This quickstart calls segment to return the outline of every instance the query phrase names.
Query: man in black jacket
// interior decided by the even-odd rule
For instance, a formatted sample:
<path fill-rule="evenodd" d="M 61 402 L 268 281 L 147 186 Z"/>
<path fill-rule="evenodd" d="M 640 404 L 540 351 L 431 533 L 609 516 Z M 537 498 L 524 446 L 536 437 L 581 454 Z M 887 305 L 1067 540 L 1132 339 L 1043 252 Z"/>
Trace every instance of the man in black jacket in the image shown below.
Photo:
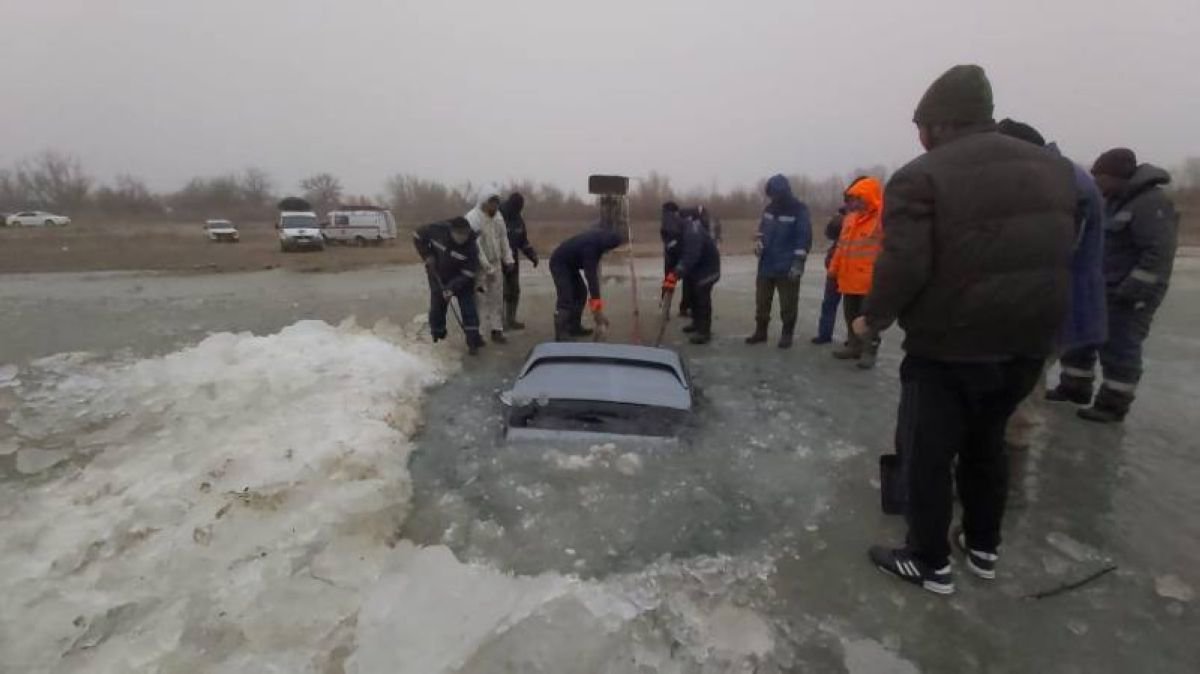
<path fill-rule="evenodd" d="M 513 252 L 514 264 L 503 270 L 503 289 L 505 305 L 504 326 L 509 330 L 523 330 L 526 326 L 516 318 L 520 295 L 520 258 L 518 253 L 523 254 L 532 264 L 535 269 L 539 266 L 539 258 L 528 238 L 526 224 L 522 215 L 525 199 L 521 193 L 514 191 L 500 207 L 506 226 L 509 243 Z"/>
<path fill-rule="evenodd" d="M 852 326 L 861 337 L 876 335 L 898 319 L 905 333 L 901 400 L 896 437 L 906 479 L 908 534 L 905 548 L 871 547 L 870 558 L 879 569 L 941 595 L 954 592 L 948 534 L 953 512 L 952 471 L 956 470 L 958 491 L 963 508 L 962 534 L 956 537 L 970 571 L 985 579 L 994 578 L 1007 490 L 1008 465 L 1003 434 L 1010 414 L 1032 389 L 1049 354 L 1068 305 L 1077 198 L 1071 163 L 1039 147 L 995 132 L 991 86 L 980 66 L 955 66 L 934 82 L 918 104 L 914 117 L 925 153 L 898 171 L 886 186 L 883 220 L 884 240 L 863 314 Z"/>
<path fill-rule="evenodd" d="M 605 227 L 603 220 L 600 225 L 570 238 L 559 245 L 550 257 L 550 268 L 556 291 L 556 303 L 554 321 L 556 341 L 569 341 L 575 337 L 592 335 L 592 331 L 582 327 L 582 316 L 585 306 L 591 309 L 595 325 L 600 329 L 607 329 L 608 321 L 604 314 L 599 275 L 600 262 L 603 255 L 619 246 L 623 240 L 618 233 Z"/>
<path fill-rule="evenodd" d="M 695 217 L 685 217 L 672 234 L 664 227 L 665 266 L 667 270 L 663 284 L 664 293 L 674 290 L 680 282 L 685 290 L 684 297 L 690 300 L 692 323 L 682 329 L 686 333 L 692 333 L 691 343 L 700 345 L 711 342 L 712 316 L 712 294 L 715 284 L 720 280 L 720 255 L 716 242 L 705 228 L 698 212 Z"/>
<path fill-rule="evenodd" d="M 1164 170 L 1149 164 L 1139 165 L 1133 150 L 1118 148 L 1103 153 L 1095 163 L 1091 172 L 1106 200 L 1105 217 L 1104 270 L 1107 302 L 1108 339 L 1101 347 L 1089 346 L 1070 350 L 1061 358 L 1062 374 L 1059 386 L 1047 394 L 1048 400 L 1073 402 L 1084 405 L 1091 402 L 1095 377 L 1094 370 L 1097 358 L 1103 366 L 1104 382 L 1090 408 L 1081 409 L 1078 414 L 1085 420 L 1102 423 L 1122 422 L 1128 413 L 1143 372 L 1142 346 L 1149 333 L 1154 315 L 1167 293 L 1177 246 L 1178 213 L 1163 188 L 1171 178 Z"/>
<path fill-rule="evenodd" d="M 452 297 L 458 300 L 469 352 L 473 356 L 484 343 L 479 330 L 479 319 L 475 299 L 479 263 L 476 236 L 466 218 L 459 217 L 447 222 L 432 223 L 418 228 L 414 233 L 414 247 L 424 262 L 430 287 L 429 325 L 434 342 L 447 338 L 446 314 Z"/>

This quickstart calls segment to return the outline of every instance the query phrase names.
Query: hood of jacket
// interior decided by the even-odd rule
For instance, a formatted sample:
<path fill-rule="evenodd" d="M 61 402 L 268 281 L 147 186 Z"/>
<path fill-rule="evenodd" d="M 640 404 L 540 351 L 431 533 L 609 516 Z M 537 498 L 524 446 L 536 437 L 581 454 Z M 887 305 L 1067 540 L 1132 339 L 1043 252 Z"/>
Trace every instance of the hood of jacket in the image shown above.
<path fill-rule="evenodd" d="M 848 197 L 856 197 L 862 200 L 867 206 L 868 212 L 872 214 L 878 213 L 882 210 L 883 198 L 883 187 L 880 181 L 873 177 L 867 177 L 857 181 L 848 188 L 844 194 Z"/>
<path fill-rule="evenodd" d="M 475 205 L 477 207 L 481 206 L 490 200 L 494 198 L 498 200 L 503 200 L 499 189 L 493 184 L 485 184 L 479 191 L 476 196 Z"/>
<path fill-rule="evenodd" d="M 522 194 L 518 192 L 514 192 L 501 204 L 501 211 L 507 216 L 521 216 L 525 204 L 525 200 Z"/>
<path fill-rule="evenodd" d="M 1155 187 L 1162 187 L 1171 183 L 1171 176 L 1166 170 L 1151 164 L 1141 164 L 1130 179 L 1127 187 L 1123 195 L 1124 200 Z"/>
<path fill-rule="evenodd" d="M 786 176 L 780 174 L 776 174 L 769 179 L 766 185 L 765 193 L 772 203 L 779 204 L 787 202 L 794 198 L 791 186 Z"/>

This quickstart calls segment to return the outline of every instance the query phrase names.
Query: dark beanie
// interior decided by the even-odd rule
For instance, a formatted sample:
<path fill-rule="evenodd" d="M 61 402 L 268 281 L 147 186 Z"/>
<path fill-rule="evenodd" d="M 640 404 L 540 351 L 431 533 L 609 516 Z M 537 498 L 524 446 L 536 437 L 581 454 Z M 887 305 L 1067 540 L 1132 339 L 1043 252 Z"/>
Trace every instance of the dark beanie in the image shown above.
<path fill-rule="evenodd" d="M 1113 148 L 1101 154 L 1094 164 L 1092 170 L 1092 175 L 1104 175 L 1127 180 L 1133 176 L 1137 169 L 1137 159 L 1135 153 L 1129 148 Z"/>
<path fill-rule="evenodd" d="M 1046 145 L 1044 137 L 1033 127 L 1027 124 L 1007 118 L 998 123 L 997 129 L 1000 133 L 1042 147 Z"/>
<path fill-rule="evenodd" d="M 933 82 L 919 102 L 912 121 L 922 125 L 987 123 L 993 121 L 994 106 L 991 85 L 983 69 L 976 65 L 959 65 L 951 68 Z"/>

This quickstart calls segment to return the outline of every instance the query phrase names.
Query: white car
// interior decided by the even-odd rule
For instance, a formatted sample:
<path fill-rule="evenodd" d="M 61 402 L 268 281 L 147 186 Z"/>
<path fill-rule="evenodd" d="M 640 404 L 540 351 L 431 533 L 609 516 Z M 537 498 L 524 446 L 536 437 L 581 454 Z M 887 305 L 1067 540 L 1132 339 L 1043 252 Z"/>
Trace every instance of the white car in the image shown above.
<path fill-rule="evenodd" d="M 24 211 L 8 216 L 6 225 L 11 226 L 64 226 L 69 225 L 71 221 L 69 217 L 58 215 L 43 211 Z"/>
<path fill-rule="evenodd" d="M 282 211 L 276 226 L 279 232 L 280 248 L 283 252 L 306 249 L 317 250 L 323 250 L 325 243 L 320 225 L 316 213 L 309 211 Z"/>
<path fill-rule="evenodd" d="M 239 241 L 239 233 L 236 227 L 231 221 L 223 219 L 211 219 L 206 221 L 204 228 L 207 237 L 210 241 L 219 242 L 228 242 L 235 243 Z"/>

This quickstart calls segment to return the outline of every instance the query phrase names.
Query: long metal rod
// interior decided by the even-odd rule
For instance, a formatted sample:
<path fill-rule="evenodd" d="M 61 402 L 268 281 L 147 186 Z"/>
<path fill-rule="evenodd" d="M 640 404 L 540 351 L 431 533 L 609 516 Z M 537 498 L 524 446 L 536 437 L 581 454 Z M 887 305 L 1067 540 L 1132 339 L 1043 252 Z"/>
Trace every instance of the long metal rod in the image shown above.
<path fill-rule="evenodd" d="M 638 286 L 638 279 L 636 271 L 634 251 L 633 229 L 628 207 L 628 198 L 622 197 L 621 202 L 622 217 L 624 218 L 627 229 L 627 255 L 632 296 L 632 331 L 631 340 L 634 345 L 642 345 L 640 323 L 640 312 Z"/>

